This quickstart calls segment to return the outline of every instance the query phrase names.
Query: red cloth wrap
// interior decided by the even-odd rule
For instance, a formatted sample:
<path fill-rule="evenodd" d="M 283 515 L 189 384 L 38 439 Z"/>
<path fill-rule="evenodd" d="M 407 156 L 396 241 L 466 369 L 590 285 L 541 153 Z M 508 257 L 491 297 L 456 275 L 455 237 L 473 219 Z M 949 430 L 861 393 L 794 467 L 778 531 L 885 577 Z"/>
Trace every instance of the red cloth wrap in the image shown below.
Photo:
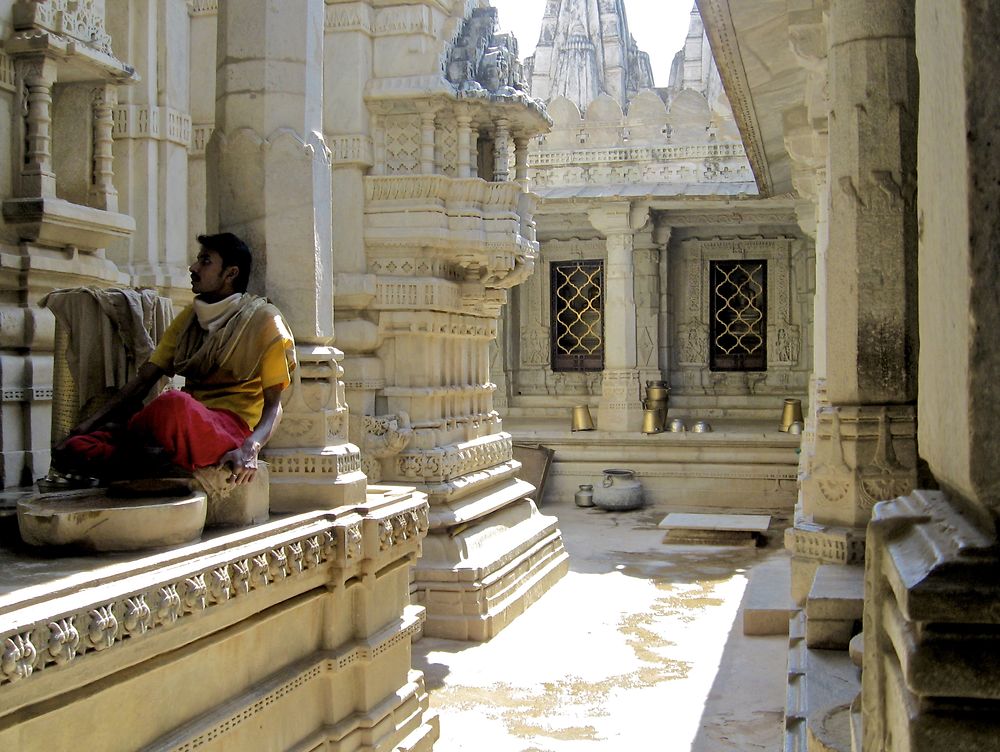
<path fill-rule="evenodd" d="M 142 445 L 163 447 L 176 465 L 190 471 L 200 467 L 215 465 L 225 453 L 241 446 L 251 431 L 244 420 L 228 410 L 208 408 L 185 392 L 173 390 L 164 392 L 131 418 L 124 436 L 116 437 L 106 431 L 98 431 L 74 437 L 67 442 L 66 449 L 72 453 L 100 464 L 111 461 L 124 441 L 134 441 Z"/>

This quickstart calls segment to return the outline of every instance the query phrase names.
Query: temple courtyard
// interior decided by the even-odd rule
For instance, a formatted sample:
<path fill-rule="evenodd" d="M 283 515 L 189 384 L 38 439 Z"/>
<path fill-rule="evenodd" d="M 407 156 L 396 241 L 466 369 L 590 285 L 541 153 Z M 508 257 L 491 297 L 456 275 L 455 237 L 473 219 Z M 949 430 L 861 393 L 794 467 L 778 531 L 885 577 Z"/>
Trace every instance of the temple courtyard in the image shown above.
<path fill-rule="evenodd" d="M 652 506 L 637 511 L 611 513 L 559 501 L 543 504 L 543 513 L 557 516 L 570 559 L 570 572 L 520 617 L 488 643 L 479 644 L 424 637 L 414 645 L 414 666 L 424 671 L 433 709 L 439 713 L 441 734 L 436 751 L 475 750 L 482 752 L 544 752 L 646 749 L 710 752 L 782 749 L 788 636 L 744 636 L 743 611 L 753 599 L 780 603 L 787 594 L 787 557 L 780 540 L 788 519 L 773 518 L 765 547 L 664 545 L 664 531 L 656 527 L 664 511 Z"/>

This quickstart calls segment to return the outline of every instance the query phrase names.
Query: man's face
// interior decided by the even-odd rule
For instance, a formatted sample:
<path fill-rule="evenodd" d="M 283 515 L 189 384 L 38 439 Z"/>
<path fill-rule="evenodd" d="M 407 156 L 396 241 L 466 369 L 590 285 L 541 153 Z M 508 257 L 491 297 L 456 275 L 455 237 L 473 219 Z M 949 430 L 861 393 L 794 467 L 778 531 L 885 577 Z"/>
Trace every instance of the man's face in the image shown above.
<path fill-rule="evenodd" d="M 238 268 L 234 266 L 224 267 L 222 257 L 218 252 L 201 248 L 194 262 L 189 268 L 191 276 L 192 290 L 195 294 L 204 298 L 212 298 L 218 300 L 234 293 L 233 282 L 238 273 Z"/>

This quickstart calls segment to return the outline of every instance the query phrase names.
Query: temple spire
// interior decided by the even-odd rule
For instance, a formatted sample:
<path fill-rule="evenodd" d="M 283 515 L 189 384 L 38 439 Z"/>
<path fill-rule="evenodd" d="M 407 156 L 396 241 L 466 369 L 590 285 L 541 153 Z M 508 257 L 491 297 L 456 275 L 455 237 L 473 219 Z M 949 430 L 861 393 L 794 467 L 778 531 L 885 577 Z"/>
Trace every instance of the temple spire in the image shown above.
<path fill-rule="evenodd" d="M 582 112 L 598 96 L 605 94 L 616 100 L 624 107 L 629 99 L 640 90 L 654 86 L 652 72 L 648 55 L 640 50 L 629 32 L 623 0 L 550 0 L 546 8 L 535 54 L 526 61 L 526 72 L 533 96 L 547 101 L 558 96 L 563 96 L 576 103 Z"/>

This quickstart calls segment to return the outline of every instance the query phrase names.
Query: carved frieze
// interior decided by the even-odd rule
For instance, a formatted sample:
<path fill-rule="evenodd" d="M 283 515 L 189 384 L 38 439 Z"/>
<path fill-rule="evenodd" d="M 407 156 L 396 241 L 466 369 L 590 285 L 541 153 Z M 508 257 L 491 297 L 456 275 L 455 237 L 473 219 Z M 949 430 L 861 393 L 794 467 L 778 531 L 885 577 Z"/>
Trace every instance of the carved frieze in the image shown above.
<path fill-rule="evenodd" d="M 417 450 L 405 451 L 397 456 L 395 462 L 395 471 L 398 477 L 418 482 L 438 482 L 445 481 L 480 470 L 492 467 L 511 460 L 513 451 L 513 442 L 510 434 L 500 433 L 471 442 L 426 450 Z"/>
<path fill-rule="evenodd" d="M 365 2 L 327 4 L 325 11 L 325 28 L 328 33 L 347 32 L 361 32 L 371 36 L 374 30 L 374 12 L 371 6 Z"/>
<path fill-rule="evenodd" d="M 434 26 L 435 15 L 430 7 L 422 5 L 400 5 L 396 6 L 378 9 L 375 14 L 374 27 L 375 34 L 379 36 L 389 36 L 411 34 L 419 34 L 431 36 L 437 36 L 439 30 Z"/>
<path fill-rule="evenodd" d="M 20 0 L 14 4 L 13 13 L 14 26 L 18 31 L 32 28 L 43 29 L 75 40 L 108 55 L 113 57 L 111 38 L 105 27 L 105 0 Z"/>
<path fill-rule="evenodd" d="M 334 166 L 370 166 L 374 163 L 372 139 L 363 134 L 351 134 L 334 136 L 330 137 L 327 142 L 330 149 Z"/>
<path fill-rule="evenodd" d="M 112 113 L 113 121 L 112 135 L 116 140 L 145 138 L 169 141 L 185 147 L 192 146 L 192 124 L 190 115 L 172 108 L 152 105 L 121 104 L 115 106 Z M 199 134 L 203 140 L 206 134 Z M 204 150 L 204 140 L 200 148 Z"/>

